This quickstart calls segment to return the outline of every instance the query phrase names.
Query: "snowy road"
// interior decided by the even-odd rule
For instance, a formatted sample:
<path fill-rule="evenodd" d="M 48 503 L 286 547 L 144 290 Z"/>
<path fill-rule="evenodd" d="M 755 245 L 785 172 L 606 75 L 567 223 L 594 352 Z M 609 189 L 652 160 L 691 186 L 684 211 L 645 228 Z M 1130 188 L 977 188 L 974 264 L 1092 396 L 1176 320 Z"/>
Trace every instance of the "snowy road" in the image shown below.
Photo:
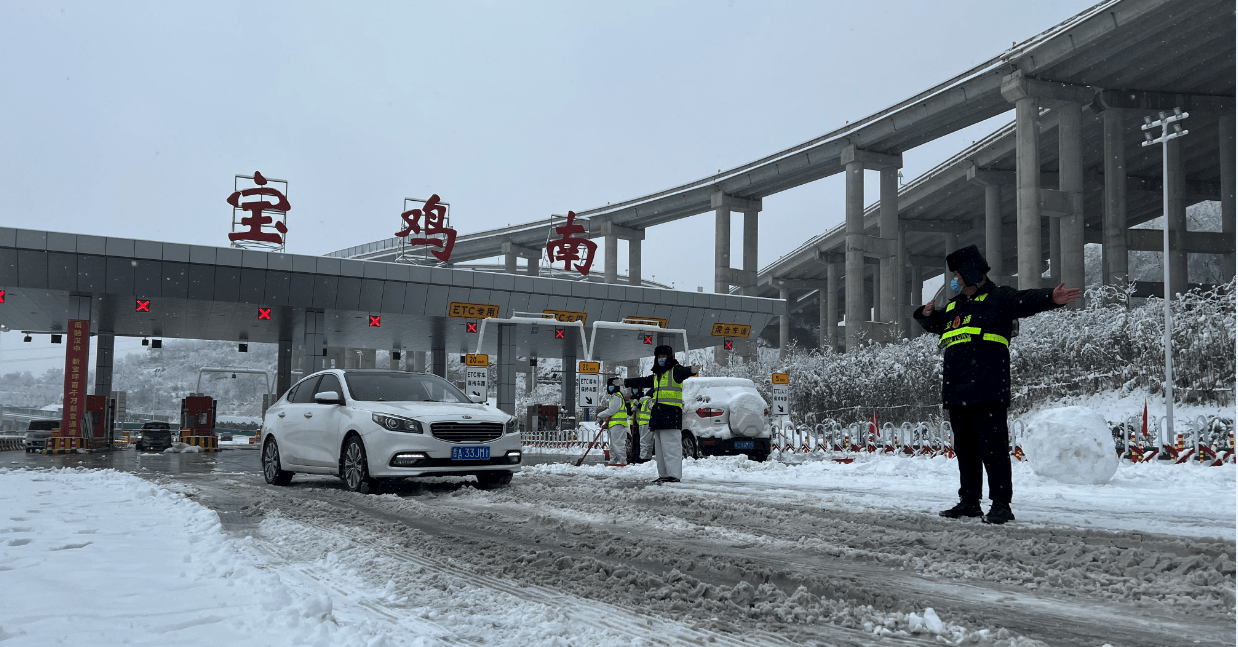
<path fill-rule="evenodd" d="M 292 593 L 329 591 L 335 621 L 395 644 L 734 645 L 1017 644 L 1145 646 L 1234 644 L 1234 469 L 1156 466 L 1125 466 L 1110 485 L 1090 489 L 1042 482 L 1016 468 L 1016 524 L 1002 527 L 940 519 L 930 511 L 950 502 L 951 462 L 890 458 L 844 465 L 826 461 L 790 466 L 729 459 L 689 462 L 683 484 L 654 486 L 649 464 L 621 469 L 544 464 L 526 468 L 507 489 L 483 491 L 457 481 L 406 482 L 379 497 L 345 493 L 335 479 L 298 476 L 288 488 L 271 488 L 231 455 L 210 469 L 185 469 L 174 478 L 149 473 L 148 477 L 217 511 L 224 531 L 235 538 L 253 537 L 254 559 L 279 576 Z M 1184 503 L 1182 493 L 1201 488 L 1212 491 L 1207 502 Z"/>

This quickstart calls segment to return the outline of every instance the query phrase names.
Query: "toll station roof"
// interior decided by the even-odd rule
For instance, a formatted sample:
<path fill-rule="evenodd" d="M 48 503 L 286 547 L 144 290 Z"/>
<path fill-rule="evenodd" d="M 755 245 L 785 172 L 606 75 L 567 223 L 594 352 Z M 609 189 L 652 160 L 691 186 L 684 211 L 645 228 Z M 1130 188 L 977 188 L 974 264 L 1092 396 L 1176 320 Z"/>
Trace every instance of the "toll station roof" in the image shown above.
<path fill-rule="evenodd" d="M 758 334 L 772 318 L 785 313 L 785 302 L 775 299 L 693 292 L 409 265 L 9 228 L 0 228 L 0 323 L 11 329 L 49 333 L 65 330 L 67 319 L 79 317 L 87 296 L 92 331 L 125 336 L 276 343 L 282 339 L 301 343 L 306 310 L 324 312 L 326 345 L 416 351 L 441 348 L 455 354 L 475 351 L 478 337 L 467 324 L 487 316 L 505 318 L 556 312 L 586 321 L 619 321 L 631 317 L 666 321 L 664 327 L 685 329 L 693 348 L 721 345 L 723 338 L 710 335 L 715 323 L 746 326 Z"/>

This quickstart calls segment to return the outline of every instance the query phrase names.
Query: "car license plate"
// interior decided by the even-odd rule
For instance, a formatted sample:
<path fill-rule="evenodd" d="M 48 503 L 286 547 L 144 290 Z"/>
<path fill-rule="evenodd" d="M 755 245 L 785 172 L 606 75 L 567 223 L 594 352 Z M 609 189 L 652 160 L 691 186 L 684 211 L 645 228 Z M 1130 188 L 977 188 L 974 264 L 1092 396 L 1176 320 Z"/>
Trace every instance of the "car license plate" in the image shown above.
<path fill-rule="evenodd" d="M 490 447 L 486 446 L 466 446 L 464 447 L 452 447 L 451 460 L 490 460 Z"/>
<path fill-rule="evenodd" d="M 745 449 L 750 450 L 755 449 L 755 442 L 750 440 L 745 441 L 735 441 L 734 445 L 736 449 Z"/>

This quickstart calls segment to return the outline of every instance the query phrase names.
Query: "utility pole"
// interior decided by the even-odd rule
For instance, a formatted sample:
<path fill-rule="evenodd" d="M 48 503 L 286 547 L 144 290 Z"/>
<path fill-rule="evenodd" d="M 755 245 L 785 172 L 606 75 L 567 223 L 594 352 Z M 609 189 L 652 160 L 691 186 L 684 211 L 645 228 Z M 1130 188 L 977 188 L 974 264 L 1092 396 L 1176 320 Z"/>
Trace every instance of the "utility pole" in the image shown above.
<path fill-rule="evenodd" d="M 1174 437 L 1173 404 L 1174 400 L 1172 371 L 1173 367 L 1171 341 L 1171 297 L 1170 234 L 1170 178 L 1168 142 L 1188 134 L 1189 130 L 1184 130 L 1179 122 L 1190 116 L 1175 107 L 1172 115 L 1167 116 L 1164 111 L 1159 112 L 1159 119 L 1155 121 L 1145 115 L 1145 123 L 1142 127 L 1145 136 L 1144 147 L 1161 144 L 1163 157 L 1163 213 L 1165 220 L 1163 243 L 1164 293 L 1164 317 L 1165 375 L 1164 392 L 1166 412 L 1166 430 L 1168 442 L 1173 442 Z M 1161 128 L 1161 136 L 1155 139 L 1151 130 Z"/>

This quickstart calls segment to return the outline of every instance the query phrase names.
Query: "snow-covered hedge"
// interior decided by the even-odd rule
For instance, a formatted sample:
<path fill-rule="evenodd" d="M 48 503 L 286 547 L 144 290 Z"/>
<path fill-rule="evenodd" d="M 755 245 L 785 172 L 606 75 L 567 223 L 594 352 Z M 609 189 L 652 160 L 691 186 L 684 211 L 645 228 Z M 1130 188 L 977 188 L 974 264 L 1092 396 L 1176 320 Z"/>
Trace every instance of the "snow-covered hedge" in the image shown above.
<path fill-rule="evenodd" d="M 1020 334 L 1011 341 L 1012 414 L 1025 412 L 1037 401 L 1071 395 L 1144 387 L 1159 393 L 1164 373 L 1163 300 L 1153 298 L 1132 307 L 1127 293 L 1110 287 L 1088 291 L 1088 306 L 1082 310 L 1059 309 L 1022 320 Z M 779 360 L 777 350 L 763 348 L 758 362 L 725 366 L 714 363 L 710 352 L 694 352 L 691 360 L 702 365 L 706 375 L 746 377 L 753 380 L 769 399 L 769 373 L 779 371 L 791 373 L 791 406 L 797 420 L 810 423 L 867 419 L 876 411 L 880 422 L 924 421 L 940 417 L 941 358 L 935 335 L 926 335 L 889 345 L 871 344 L 849 355 L 792 347 L 787 360 Z M 1235 381 L 1235 283 L 1207 292 L 1192 292 L 1172 301 L 1176 400 L 1187 402 L 1228 402 L 1232 398 Z"/>

